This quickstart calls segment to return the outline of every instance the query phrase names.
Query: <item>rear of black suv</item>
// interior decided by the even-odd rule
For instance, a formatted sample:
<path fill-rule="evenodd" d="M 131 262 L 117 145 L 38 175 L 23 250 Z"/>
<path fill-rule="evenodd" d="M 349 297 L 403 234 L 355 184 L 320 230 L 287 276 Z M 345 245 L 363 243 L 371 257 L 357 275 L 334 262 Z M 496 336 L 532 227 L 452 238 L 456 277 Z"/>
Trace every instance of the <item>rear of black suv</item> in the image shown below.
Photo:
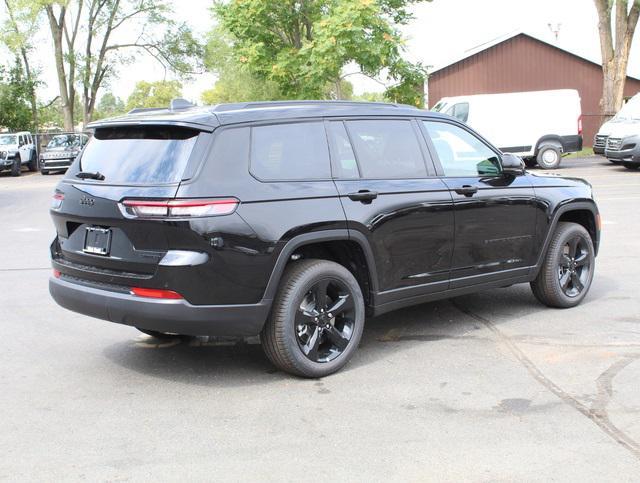
<path fill-rule="evenodd" d="M 52 201 L 51 212 L 58 235 L 50 247 L 55 276 L 50 281 L 50 293 L 62 307 L 99 318 L 154 331 L 201 335 L 256 335 L 267 317 L 268 304 L 255 295 L 241 278 L 228 272 L 234 265 L 234 253 L 228 261 L 218 249 L 226 233 L 243 234 L 249 238 L 253 237 L 252 231 L 236 212 L 240 201 L 226 193 L 192 198 L 181 196 L 190 189 L 181 185 L 198 171 L 211 145 L 214 118 L 206 124 L 183 122 L 97 125 L 94 138 L 57 188 Z"/>

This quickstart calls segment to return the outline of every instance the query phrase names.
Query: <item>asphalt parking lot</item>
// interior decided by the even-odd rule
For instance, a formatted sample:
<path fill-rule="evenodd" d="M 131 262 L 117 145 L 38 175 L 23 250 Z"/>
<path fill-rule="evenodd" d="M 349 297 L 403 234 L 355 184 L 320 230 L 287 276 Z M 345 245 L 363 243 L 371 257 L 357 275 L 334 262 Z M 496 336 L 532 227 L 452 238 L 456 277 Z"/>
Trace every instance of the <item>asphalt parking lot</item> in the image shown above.
<path fill-rule="evenodd" d="M 569 310 L 551 310 L 537 303 L 526 284 L 414 307 L 368 320 L 359 353 L 342 372 L 322 380 L 300 380 L 275 371 L 255 343 L 217 344 L 193 338 L 162 345 L 130 328 L 88 318 L 59 308 L 49 297 L 47 283 L 50 274 L 48 248 L 54 232 L 47 212 L 52 190 L 60 177 L 25 173 L 19 179 L 0 174 L 0 277 L 2 341 L 0 355 L 0 479 L 46 481 L 69 480 L 275 480 L 310 481 L 333 480 L 366 481 L 394 480 L 473 481 L 638 481 L 640 469 L 640 235 L 640 175 L 596 157 L 564 161 L 560 174 L 585 178 L 593 184 L 603 218 L 603 240 L 591 291 L 583 305 Z"/>

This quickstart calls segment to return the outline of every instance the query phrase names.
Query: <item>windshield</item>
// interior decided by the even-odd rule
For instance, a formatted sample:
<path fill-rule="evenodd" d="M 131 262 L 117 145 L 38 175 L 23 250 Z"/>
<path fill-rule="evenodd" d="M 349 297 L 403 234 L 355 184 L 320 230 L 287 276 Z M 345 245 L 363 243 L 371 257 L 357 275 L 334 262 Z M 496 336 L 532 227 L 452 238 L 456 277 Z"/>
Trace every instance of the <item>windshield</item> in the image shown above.
<path fill-rule="evenodd" d="M 75 135 L 57 135 L 52 138 L 47 145 L 47 148 L 77 148 L 81 146 L 81 142 L 82 140 L 81 136 Z"/>
<path fill-rule="evenodd" d="M 15 136 L 0 136 L 0 145 L 13 145 L 17 144 L 17 136 L 13 135 Z"/>
<path fill-rule="evenodd" d="M 640 96 L 634 96 L 625 104 L 614 118 L 616 120 L 636 120 L 640 119 Z"/>
<path fill-rule="evenodd" d="M 105 183 L 124 184 L 155 184 L 174 183 L 180 180 L 198 136 L 198 131 L 174 126 L 137 126 L 129 127 L 99 128 L 87 145 L 80 161 L 82 171 L 91 172 L 100 172 L 105 178 Z"/>

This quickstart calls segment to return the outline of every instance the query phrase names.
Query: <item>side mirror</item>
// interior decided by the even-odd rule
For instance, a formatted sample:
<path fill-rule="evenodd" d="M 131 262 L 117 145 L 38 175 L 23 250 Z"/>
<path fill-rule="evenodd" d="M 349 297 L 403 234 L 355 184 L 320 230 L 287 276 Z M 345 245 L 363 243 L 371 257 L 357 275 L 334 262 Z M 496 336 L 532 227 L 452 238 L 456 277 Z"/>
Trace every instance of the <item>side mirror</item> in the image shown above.
<path fill-rule="evenodd" d="M 515 176 L 519 176 L 525 174 L 525 165 L 522 159 L 514 154 L 508 153 L 504 153 L 501 158 L 503 173 L 508 174 Z"/>

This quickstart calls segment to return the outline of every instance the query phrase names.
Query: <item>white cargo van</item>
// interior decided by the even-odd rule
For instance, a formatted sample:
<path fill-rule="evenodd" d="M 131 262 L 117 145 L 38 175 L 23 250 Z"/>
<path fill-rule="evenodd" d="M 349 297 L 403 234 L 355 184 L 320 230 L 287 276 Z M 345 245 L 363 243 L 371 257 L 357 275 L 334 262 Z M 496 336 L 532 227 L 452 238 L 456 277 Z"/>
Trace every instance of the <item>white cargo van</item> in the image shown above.
<path fill-rule="evenodd" d="M 577 91 L 567 89 L 497 94 L 475 95 L 443 98 L 434 106 L 432 110 L 451 115 L 466 123 L 503 151 L 521 156 L 530 167 L 537 164 L 546 169 L 556 168 L 560 165 L 562 154 L 582 150 L 582 127 L 580 98 Z"/>
<path fill-rule="evenodd" d="M 640 135 L 640 93 L 632 97 L 613 118 L 603 124 L 600 128 L 594 139 L 594 145 L 593 147 L 594 153 L 604 155 L 607 147 L 607 142 L 610 137 L 613 139 L 621 139 L 635 135 Z M 609 159 L 613 162 L 617 162 L 617 160 Z"/>

